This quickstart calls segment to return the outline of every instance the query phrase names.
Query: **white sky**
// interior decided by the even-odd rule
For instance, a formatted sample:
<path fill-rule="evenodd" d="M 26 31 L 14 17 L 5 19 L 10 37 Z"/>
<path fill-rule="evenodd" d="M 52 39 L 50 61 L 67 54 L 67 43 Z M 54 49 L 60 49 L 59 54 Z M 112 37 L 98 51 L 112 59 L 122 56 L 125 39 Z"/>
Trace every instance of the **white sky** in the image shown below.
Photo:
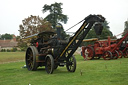
<path fill-rule="evenodd" d="M 109 23 L 110 29 L 113 33 L 115 35 L 122 33 L 124 29 L 124 23 L 127 19 L 128 21 L 128 0 L 1 0 L 0 3 L 0 34 L 4 34 L 7 33 L 12 34 L 19 35 L 18 29 L 19 31 L 19 25 L 22 24 L 22 20 L 25 18 L 26 18 L 31 15 L 34 15 L 39 16 L 44 18 L 46 15 L 47 14 L 43 14 L 41 10 L 45 3 L 49 5 L 55 2 L 60 2 L 64 4 L 62 6 L 63 10 L 63 14 L 64 14 L 68 15 L 69 19 L 67 24 L 64 24 L 64 28 L 65 30 L 69 28 L 75 24 L 83 19 L 90 14 L 100 14 L 104 16 Z M 80 26 L 79 24 L 77 27 L 76 27 L 69 31 L 71 32 L 75 32 Z"/>

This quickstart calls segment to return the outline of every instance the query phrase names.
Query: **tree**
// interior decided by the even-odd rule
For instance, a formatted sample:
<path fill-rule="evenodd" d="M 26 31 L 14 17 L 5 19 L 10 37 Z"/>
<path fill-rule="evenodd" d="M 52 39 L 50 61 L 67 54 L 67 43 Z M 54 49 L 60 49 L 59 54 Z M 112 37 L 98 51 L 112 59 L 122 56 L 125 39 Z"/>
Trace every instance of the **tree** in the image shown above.
<path fill-rule="evenodd" d="M 27 47 L 27 42 L 25 42 L 21 39 L 19 38 L 17 39 L 18 43 L 18 47 L 22 50 L 20 51 L 25 51 L 26 50 L 28 46 Z"/>
<path fill-rule="evenodd" d="M 108 25 L 110 24 L 105 20 L 103 24 L 104 28 L 108 29 L 109 31 L 110 27 Z"/>
<path fill-rule="evenodd" d="M 12 39 L 13 38 L 12 34 L 10 34 L 6 33 L 6 34 L 1 35 L 1 38 L 2 40 L 7 39 Z"/>
<path fill-rule="evenodd" d="M 43 7 L 43 8 L 42 12 L 45 13 L 49 11 L 49 14 L 44 18 L 45 20 L 50 22 L 52 24 L 52 28 L 54 28 L 56 32 L 57 29 L 56 29 L 56 25 L 61 22 L 65 24 L 67 23 L 68 19 L 67 15 L 62 14 L 62 7 L 60 7 L 64 4 L 55 2 L 54 4 L 49 5 L 45 4 Z M 64 39 L 68 36 L 65 32 L 63 28 L 62 27 L 61 34 L 62 39 Z"/>
<path fill-rule="evenodd" d="M 33 16 L 31 15 L 30 17 L 26 18 L 23 20 L 22 19 L 22 24 L 19 25 L 20 30 L 19 30 L 21 38 L 23 38 L 27 36 L 42 32 L 43 31 L 49 30 L 52 31 L 50 30 L 54 31 L 53 30 L 50 23 L 48 21 L 42 20 L 44 19 L 38 16 Z"/>
<path fill-rule="evenodd" d="M 106 20 L 105 23 L 103 25 L 104 27 L 102 31 L 101 35 L 98 36 L 98 34 L 97 36 L 94 30 L 95 29 L 91 29 L 86 38 L 87 39 L 93 38 L 106 39 L 109 37 L 107 36 L 113 37 L 113 35 L 111 31 L 109 30 L 110 26 L 109 28 L 108 23 Z"/>
<path fill-rule="evenodd" d="M 16 40 L 18 43 L 18 47 L 19 47 L 21 51 L 25 51 L 26 50 L 28 46 L 27 47 L 27 42 L 24 42 L 20 37 L 19 35 L 18 37 L 17 35 Z"/>
<path fill-rule="evenodd" d="M 124 31 L 122 35 L 123 37 L 128 31 L 128 21 L 125 21 L 124 26 L 125 24 L 124 29 Z"/>
<path fill-rule="evenodd" d="M 43 11 L 42 9 L 43 13 L 44 13 L 48 11 L 51 13 L 47 15 L 45 19 L 45 20 L 49 21 L 52 25 L 55 30 L 55 28 L 56 24 L 60 22 L 64 22 L 62 23 L 66 24 L 68 19 L 67 15 L 62 14 L 62 10 L 61 5 L 64 5 L 61 3 L 54 2 L 56 3 L 49 5 L 45 4 L 43 7 Z"/>

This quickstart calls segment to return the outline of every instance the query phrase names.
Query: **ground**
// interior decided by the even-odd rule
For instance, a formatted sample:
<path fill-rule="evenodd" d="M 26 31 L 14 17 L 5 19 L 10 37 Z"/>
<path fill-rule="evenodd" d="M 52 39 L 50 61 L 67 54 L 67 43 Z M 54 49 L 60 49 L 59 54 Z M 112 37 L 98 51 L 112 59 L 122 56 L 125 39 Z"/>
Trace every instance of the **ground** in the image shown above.
<path fill-rule="evenodd" d="M 68 72 L 66 68 L 67 67 L 59 67 L 52 73 L 54 74 L 47 74 L 44 67 L 40 68 L 39 67 L 37 71 L 29 71 L 25 68 L 22 67 L 25 65 L 24 59 L 25 55 L 25 53 L 23 52 L 7 52 L 9 53 L 0 52 L 0 62 L 3 62 L 1 63 L 0 64 L 0 85 L 29 85 L 27 84 L 36 85 L 127 85 L 128 83 L 128 58 L 123 58 L 115 60 L 107 60 L 107 61 L 102 59 L 98 60 L 92 60 L 84 61 L 82 57 L 78 54 L 75 55 L 77 62 L 77 67 L 75 72 L 73 73 Z"/>

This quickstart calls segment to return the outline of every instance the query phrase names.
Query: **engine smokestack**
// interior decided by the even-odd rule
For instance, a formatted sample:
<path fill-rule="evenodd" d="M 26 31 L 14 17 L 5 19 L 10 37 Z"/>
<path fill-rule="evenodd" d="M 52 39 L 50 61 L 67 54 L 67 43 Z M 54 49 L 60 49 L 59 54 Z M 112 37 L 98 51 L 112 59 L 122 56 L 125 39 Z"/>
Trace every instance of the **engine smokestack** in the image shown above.
<path fill-rule="evenodd" d="M 59 23 L 58 22 L 56 26 L 57 32 L 56 30 L 57 34 L 57 39 L 59 39 L 60 41 L 61 37 L 61 33 L 62 25 Z"/>

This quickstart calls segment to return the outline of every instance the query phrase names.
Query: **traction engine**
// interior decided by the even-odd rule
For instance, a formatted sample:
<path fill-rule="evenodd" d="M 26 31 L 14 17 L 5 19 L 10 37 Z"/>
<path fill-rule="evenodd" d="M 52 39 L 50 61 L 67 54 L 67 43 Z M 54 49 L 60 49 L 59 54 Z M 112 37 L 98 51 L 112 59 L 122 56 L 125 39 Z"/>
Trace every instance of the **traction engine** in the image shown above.
<path fill-rule="evenodd" d="M 64 66 L 66 65 L 67 70 L 70 72 L 75 72 L 76 68 L 76 60 L 74 55 L 73 55 L 74 53 L 82 42 L 85 37 L 88 33 L 91 28 L 94 27 L 96 32 L 96 34 L 101 34 L 103 28 L 102 23 L 104 22 L 105 18 L 100 15 L 89 15 L 84 19 L 80 22 L 83 22 L 82 26 L 78 29 L 75 33 L 68 41 L 66 40 L 61 40 L 56 37 L 56 33 L 54 32 L 48 31 L 42 32 L 38 34 L 32 35 L 25 38 L 29 38 L 36 37 L 36 39 L 32 39 L 31 41 L 31 45 L 27 48 L 26 53 L 25 62 L 26 60 L 26 66 L 28 70 L 32 71 L 37 70 L 38 67 L 45 66 L 45 69 L 48 74 L 52 74 L 55 69 L 57 69 L 58 66 Z"/>

